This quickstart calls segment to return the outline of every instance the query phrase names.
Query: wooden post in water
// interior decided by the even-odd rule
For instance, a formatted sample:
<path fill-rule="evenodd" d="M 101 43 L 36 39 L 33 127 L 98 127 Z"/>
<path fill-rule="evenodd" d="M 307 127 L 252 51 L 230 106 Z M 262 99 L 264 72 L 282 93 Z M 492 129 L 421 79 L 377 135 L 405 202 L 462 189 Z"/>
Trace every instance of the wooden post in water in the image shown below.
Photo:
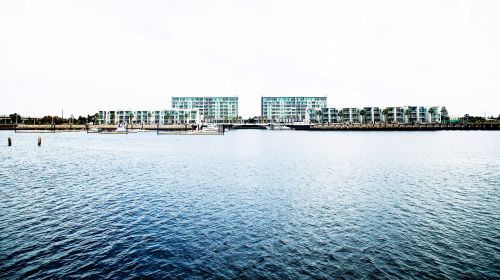
<path fill-rule="evenodd" d="M 38 141 L 37 142 L 38 146 L 41 146 L 42 140 L 41 136 L 38 136 Z"/>
<path fill-rule="evenodd" d="M 12 142 L 11 137 L 8 137 L 8 146 L 12 146 Z"/>
<path fill-rule="evenodd" d="M 157 135 L 159 135 L 159 121 L 157 124 Z"/>

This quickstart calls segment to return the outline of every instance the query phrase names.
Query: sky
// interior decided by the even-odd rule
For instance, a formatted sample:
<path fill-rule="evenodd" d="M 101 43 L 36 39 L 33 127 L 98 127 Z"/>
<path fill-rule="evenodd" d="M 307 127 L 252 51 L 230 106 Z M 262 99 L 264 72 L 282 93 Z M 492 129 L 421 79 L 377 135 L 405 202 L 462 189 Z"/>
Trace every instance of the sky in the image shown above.
<path fill-rule="evenodd" d="M 171 108 L 171 96 L 239 96 L 239 113 L 244 117 L 260 115 L 260 96 L 328 96 L 329 107 L 429 105 L 445 105 L 451 115 L 500 115 L 500 0 L 411 0 L 287 1 L 260 0 L 244 1 L 192 0 L 82 1 L 42 1 L 0 0 L 0 115 L 16 112 L 22 115 L 41 116 L 49 114 L 84 115 L 103 110 L 123 109 L 142 110 Z"/>

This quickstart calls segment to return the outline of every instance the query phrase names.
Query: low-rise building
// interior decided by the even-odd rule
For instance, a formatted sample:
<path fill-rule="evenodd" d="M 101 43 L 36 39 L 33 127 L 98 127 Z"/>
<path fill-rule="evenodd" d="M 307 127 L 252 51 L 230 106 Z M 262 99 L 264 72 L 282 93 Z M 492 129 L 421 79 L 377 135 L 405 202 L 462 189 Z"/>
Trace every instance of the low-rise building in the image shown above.
<path fill-rule="evenodd" d="M 169 124 L 196 124 L 201 123 L 202 119 L 198 109 L 170 109 L 166 110 L 114 110 L 106 111 L 101 109 L 98 113 L 98 119 L 100 124 L 160 124 L 164 125 Z"/>
<path fill-rule="evenodd" d="M 418 123 L 441 123 L 441 111 L 443 107 L 437 106 L 404 106 L 402 107 L 364 107 L 360 108 L 350 107 L 338 109 L 334 108 L 310 108 L 306 110 L 307 113 L 305 118 L 307 123 L 320 123 L 324 124 L 347 123 L 353 124 L 362 123 L 407 123 L 411 124 Z"/>
<path fill-rule="evenodd" d="M 10 116 L 4 115 L 0 115 L 0 124 L 15 124 L 15 122 L 12 122 L 12 120 Z"/>

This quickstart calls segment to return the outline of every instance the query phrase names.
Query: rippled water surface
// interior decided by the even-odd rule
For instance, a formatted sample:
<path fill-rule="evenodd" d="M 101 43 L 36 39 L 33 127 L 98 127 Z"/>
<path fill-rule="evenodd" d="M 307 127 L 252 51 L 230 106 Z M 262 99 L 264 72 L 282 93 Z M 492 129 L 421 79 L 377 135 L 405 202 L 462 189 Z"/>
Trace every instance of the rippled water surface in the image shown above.
<path fill-rule="evenodd" d="M 223 136 L 170 136 L 145 133 L 122 135 L 105 135 L 78 133 L 43 134 L 43 146 L 36 147 L 37 134 L 0 133 L 0 279 L 78 277 L 123 279 L 136 277 L 173 278 L 374 278 L 500 278 L 500 132 L 490 131 L 394 132 L 232 131 Z M 12 136 L 13 146 L 7 147 L 7 136 Z"/>

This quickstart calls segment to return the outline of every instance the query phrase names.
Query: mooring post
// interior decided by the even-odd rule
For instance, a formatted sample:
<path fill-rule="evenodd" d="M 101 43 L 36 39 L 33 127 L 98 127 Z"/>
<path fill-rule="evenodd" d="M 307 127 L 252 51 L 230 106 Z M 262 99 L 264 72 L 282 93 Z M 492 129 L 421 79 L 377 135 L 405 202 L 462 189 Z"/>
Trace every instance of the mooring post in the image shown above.
<path fill-rule="evenodd" d="M 159 135 L 159 121 L 157 124 L 157 135 Z"/>
<path fill-rule="evenodd" d="M 38 143 L 37 141 L 39 147 L 40 145 L 41 147 L 42 140 L 41 136 L 38 136 Z"/>
<path fill-rule="evenodd" d="M 8 137 L 8 146 L 12 146 L 12 142 L 11 137 Z"/>

